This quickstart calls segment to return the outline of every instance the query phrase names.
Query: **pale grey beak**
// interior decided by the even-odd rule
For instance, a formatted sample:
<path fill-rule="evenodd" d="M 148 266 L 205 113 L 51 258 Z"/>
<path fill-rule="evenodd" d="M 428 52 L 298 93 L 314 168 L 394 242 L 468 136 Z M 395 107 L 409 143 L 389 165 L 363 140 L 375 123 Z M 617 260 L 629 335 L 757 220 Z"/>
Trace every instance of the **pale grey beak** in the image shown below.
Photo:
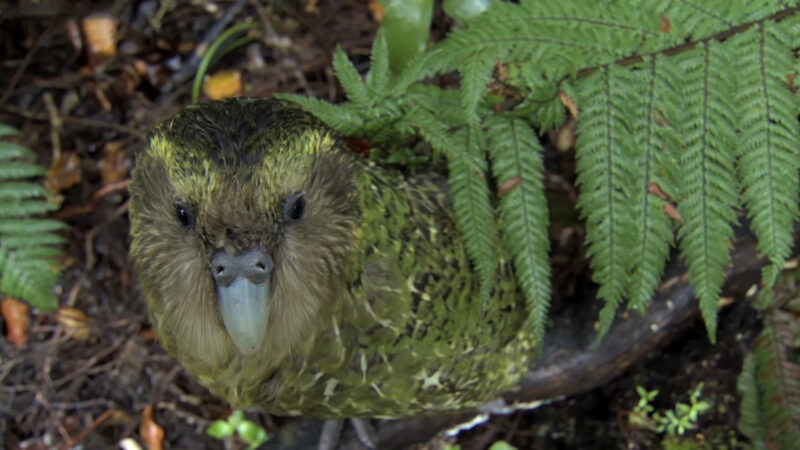
<path fill-rule="evenodd" d="M 233 256 L 226 250 L 218 250 L 212 259 L 211 271 L 217 287 L 218 305 L 227 331 L 238 350 L 245 355 L 250 355 L 260 348 L 266 332 L 269 307 L 270 281 L 274 261 L 263 251 L 257 247 Z"/>

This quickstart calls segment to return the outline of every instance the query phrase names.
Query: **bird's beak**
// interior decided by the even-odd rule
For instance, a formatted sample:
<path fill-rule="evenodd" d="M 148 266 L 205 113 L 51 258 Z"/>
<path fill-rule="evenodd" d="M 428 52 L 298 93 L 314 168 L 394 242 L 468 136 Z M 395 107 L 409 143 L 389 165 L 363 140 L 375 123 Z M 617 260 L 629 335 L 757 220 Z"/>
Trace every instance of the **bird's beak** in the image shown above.
<path fill-rule="evenodd" d="M 269 308 L 270 283 L 273 266 L 272 260 L 262 249 L 254 248 L 234 256 L 226 250 L 218 250 L 212 259 L 211 268 L 212 275 L 216 283 L 219 309 L 225 326 L 230 337 L 237 348 L 243 355 L 250 355 L 260 348 L 266 332 Z"/>

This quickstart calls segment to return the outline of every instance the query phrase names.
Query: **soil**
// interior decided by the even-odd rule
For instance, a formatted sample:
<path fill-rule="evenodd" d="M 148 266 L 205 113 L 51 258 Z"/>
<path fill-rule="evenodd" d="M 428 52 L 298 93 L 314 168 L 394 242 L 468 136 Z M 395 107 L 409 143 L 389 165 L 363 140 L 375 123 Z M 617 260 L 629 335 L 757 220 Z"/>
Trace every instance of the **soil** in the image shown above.
<path fill-rule="evenodd" d="M 369 67 L 369 50 L 378 24 L 366 1 L 349 0 L 260 2 L 255 1 L 129 2 L 74 2 L 66 0 L 18 1 L 0 7 L 0 121 L 22 131 L 22 142 L 37 153 L 40 163 L 48 167 L 48 186 L 61 200 L 61 209 L 52 215 L 68 223 L 64 277 L 58 285 L 60 308 L 74 308 L 86 316 L 87 337 L 78 334 L 56 315 L 33 311 L 33 323 L 24 346 L 17 347 L 3 337 L 0 343 L 0 448 L 117 448 L 126 437 L 141 443 L 140 429 L 145 411 L 153 410 L 153 420 L 165 430 L 164 448 L 246 448 L 234 438 L 219 442 L 204 433 L 210 423 L 231 413 L 229 407 L 192 380 L 159 346 L 149 324 L 128 256 L 127 182 L 135 151 L 142 146 L 148 129 L 190 103 L 191 79 L 198 68 L 192 52 L 214 39 L 206 33 L 250 19 L 260 21 L 257 41 L 225 55 L 211 70 L 239 69 L 245 85 L 244 95 L 267 96 L 276 92 L 298 92 L 334 102 L 343 98 L 329 63 L 336 43 L 341 45 L 363 74 Z M 711 345 L 700 321 L 685 334 L 606 385 L 535 409 L 497 417 L 453 439 L 437 438 L 420 446 L 439 449 L 446 441 L 471 449 L 486 448 L 501 439 L 519 448 L 656 448 L 662 446 L 661 435 L 630 424 L 629 415 L 638 402 L 637 385 L 660 393 L 651 404 L 658 410 L 672 409 L 677 402 L 688 402 L 688 392 L 704 382 L 703 398 L 714 407 L 699 420 L 699 428 L 688 433 L 697 442 L 735 446 L 738 409 L 736 383 L 744 352 L 759 325 L 756 314 L 741 300 L 722 315 L 717 345 Z M 554 237 L 570 234 L 569 245 L 553 245 L 555 291 L 564 303 L 593 293 L 581 247 L 579 224 L 555 224 Z M 90 32 L 80 30 L 86 18 L 111 19 L 110 32 L 117 52 L 109 56 L 90 55 Z M 548 154 L 548 179 L 573 180 L 571 152 Z M 276 418 L 258 411 L 246 414 L 273 434 L 297 420 Z M 433 37 L 442 36 L 448 22 L 438 13 Z M 573 196 L 568 188 L 557 188 L 554 195 Z M 0 334 L 6 336 L 6 324 L 0 321 Z"/>

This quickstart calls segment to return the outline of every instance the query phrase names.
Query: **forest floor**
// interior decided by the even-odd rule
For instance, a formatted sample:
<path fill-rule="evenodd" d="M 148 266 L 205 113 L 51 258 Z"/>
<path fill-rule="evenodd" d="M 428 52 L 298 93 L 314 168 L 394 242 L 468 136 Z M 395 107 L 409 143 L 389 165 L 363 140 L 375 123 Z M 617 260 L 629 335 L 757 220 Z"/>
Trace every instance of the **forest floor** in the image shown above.
<path fill-rule="evenodd" d="M 209 424 L 230 414 L 229 407 L 192 380 L 160 347 L 148 323 L 144 303 L 128 258 L 128 183 L 135 152 L 142 146 L 148 129 L 190 103 L 190 88 L 198 63 L 193 54 L 230 26 L 248 19 L 259 21 L 259 39 L 224 56 L 210 71 L 228 69 L 243 82 L 242 95 L 265 96 L 278 92 L 297 92 L 335 102 L 343 97 L 330 65 L 335 44 L 340 44 L 363 74 L 368 68 L 370 47 L 378 24 L 366 0 L 278 1 L 266 6 L 256 1 L 110 2 L 47 0 L 39 2 L 21 0 L 0 8 L 0 122 L 16 127 L 22 134 L 22 142 L 37 153 L 40 163 L 49 167 L 46 184 L 61 206 L 53 216 L 68 223 L 64 277 L 58 285 L 61 314 L 34 312 L 26 344 L 19 347 L 0 336 L 0 448 L 117 448 L 121 440 L 131 438 L 141 443 L 141 423 L 153 421 L 165 430 L 164 448 L 245 448 L 237 440 L 217 441 L 204 433 Z M 671 409 L 702 382 L 704 399 L 712 404 L 711 410 L 700 417 L 698 429 L 686 433 L 697 445 L 735 446 L 744 439 L 736 433 L 738 406 L 736 382 L 746 347 L 761 324 L 745 301 L 738 301 L 723 314 L 717 344 L 712 346 L 699 320 L 678 338 L 607 385 L 530 410 L 496 418 L 447 442 L 466 448 L 484 448 L 501 439 L 519 448 L 652 448 L 662 446 L 662 436 L 630 423 L 629 417 L 639 400 L 636 387 L 660 391 L 652 405 L 659 410 Z M 554 228 L 552 236 L 574 235 L 572 246 L 553 245 L 554 285 L 563 302 L 592 291 L 587 264 L 580 245 L 581 228 L 578 222 Z M 574 153 L 552 151 L 547 174 L 574 181 Z M 249 412 L 247 416 L 273 433 L 290 421 L 260 412 Z M 440 38 L 449 24 L 438 14 L 433 35 Z M 442 439 L 423 443 L 424 448 L 441 448 Z M 0 320 L 0 334 L 6 336 L 6 325 Z M 109 41 L 112 52 L 99 52 Z"/>

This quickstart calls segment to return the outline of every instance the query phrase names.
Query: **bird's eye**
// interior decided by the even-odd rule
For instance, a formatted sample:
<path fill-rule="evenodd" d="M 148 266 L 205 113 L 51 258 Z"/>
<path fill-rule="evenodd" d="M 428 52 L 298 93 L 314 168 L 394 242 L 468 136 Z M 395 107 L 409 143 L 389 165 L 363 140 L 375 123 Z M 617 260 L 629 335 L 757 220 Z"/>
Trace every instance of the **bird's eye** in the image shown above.
<path fill-rule="evenodd" d="M 175 211 L 176 217 L 179 223 L 183 228 L 188 229 L 192 227 L 194 222 L 194 218 L 191 212 L 187 206 L 180 202 L 175 203 Z"/>
<path fill-rule="evenodd" d="M 306 202 L 303 194 L 299 192 L 294 194 L 293 194 L 284 201 L 283 210 L 284 219 L 288 222 L 294 222 L 304 218 L 306 207 Z"/>

